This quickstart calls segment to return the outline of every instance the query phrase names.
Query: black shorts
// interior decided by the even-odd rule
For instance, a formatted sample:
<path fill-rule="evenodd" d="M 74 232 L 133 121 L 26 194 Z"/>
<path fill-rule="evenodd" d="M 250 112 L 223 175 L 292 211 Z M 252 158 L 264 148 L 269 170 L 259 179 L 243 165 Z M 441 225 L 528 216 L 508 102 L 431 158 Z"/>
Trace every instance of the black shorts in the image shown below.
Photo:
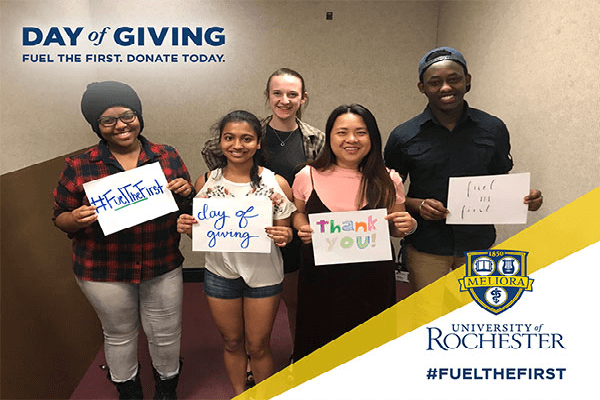
<path fill-rule="evenodd" d="M 280 248 L 282 254 L 284 269 L 285 274 L 291 273 L 299 270 L 302 262 L 301 249 L 301 241 L 297 234 L 297 230 L 293 229 L 293 240 L 284 247 Z"/>

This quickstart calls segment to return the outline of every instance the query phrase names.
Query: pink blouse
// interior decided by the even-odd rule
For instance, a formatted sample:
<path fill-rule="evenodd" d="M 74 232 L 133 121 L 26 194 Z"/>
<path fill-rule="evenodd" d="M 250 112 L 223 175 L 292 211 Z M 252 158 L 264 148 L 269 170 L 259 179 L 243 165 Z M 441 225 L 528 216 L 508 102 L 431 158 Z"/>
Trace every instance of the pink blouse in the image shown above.
<path fill-rule="evenodd" d="M 314 188 L 318 194 L 322 202 L 333 212 L 356 211 L 362 173 L 356 170 L 343 169 L 335 165 L 325 171 L 318 171 L 309 166 L 305 166 L 301 171 L 297 173 L 293 185 L 293 194 L 295 199 L 299 199 L 305 202 L 308 200 L 312 191 L 314 181 Z M 403 204 L 405 200 L 403 183 L 401 178 L 397 172 L 389 170 L 391 179 L 394 183 L 396 190 L 396 204 Z M 366 201 L 364 201 L 360 208 L 366 205 Z M 312 170 L 312 183 L 311 180 L 311 168 Z"/>

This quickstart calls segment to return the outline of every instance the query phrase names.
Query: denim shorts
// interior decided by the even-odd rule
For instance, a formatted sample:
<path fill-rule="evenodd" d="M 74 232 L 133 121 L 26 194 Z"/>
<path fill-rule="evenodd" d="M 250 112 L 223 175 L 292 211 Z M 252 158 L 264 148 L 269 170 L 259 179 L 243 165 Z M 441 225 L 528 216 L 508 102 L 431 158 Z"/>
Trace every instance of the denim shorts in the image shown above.
<path fill-rule="evenodd" d="M 207 296 L 220 299 L 256 298 L 265 298 L 274 296 L 282 292 L 283 288 L 283 284 L 281 283 L 273 285 L 254 288 L 251 287 L 246 284 L 242 277 L 234 279 L 229 279 L 221 277 L 205 269 L 204 276 L 204 291 Z"/>

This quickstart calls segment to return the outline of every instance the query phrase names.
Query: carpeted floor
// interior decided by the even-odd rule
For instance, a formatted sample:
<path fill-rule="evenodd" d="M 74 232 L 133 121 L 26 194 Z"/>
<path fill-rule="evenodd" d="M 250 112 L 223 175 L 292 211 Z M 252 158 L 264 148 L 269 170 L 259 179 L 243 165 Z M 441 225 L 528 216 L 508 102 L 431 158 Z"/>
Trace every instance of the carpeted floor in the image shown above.
<path fill-rule="evenodd" d="M 177 391 L 179 399 L 227 399 L 234 396 L 223 363 L 223 343 L 209 310 L 207 301 L 202 289 L 202 283 L 188 283 L 184 284 L 183 330 L 181 356 L 184 360 L 183 370 Z M 105 364 L 104 351 L 100 350 L 94 361 L 72 395 L 70 399 L 118 399 L 116 388 L 106 380 L 106 372 L 100 369 L 100 365 Z M 292 344 L 287 321 L 286 307 L 281 303 L 274 325 L 271 344 L 276 370 L 281 369 L 288 365 L 292 349 Z M 154 394 L 151 366 L 145 336 L 141 332 L 139 343 L 139 356 L 141 367 L 140 377 L 146 398 L 151 398 Z M 398 300 L 405 298 L 411 293 L 408 283 L 397 283 Z"/>

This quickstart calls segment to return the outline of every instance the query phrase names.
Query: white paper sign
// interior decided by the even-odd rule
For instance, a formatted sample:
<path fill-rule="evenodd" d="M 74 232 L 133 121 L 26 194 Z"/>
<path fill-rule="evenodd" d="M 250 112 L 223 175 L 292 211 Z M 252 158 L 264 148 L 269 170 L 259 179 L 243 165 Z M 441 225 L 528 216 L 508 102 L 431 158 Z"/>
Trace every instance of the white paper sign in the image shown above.
<path fill-rule="evenodd" d="M 200 222 L 192 227 L 192 251 L 270 253 L 272 241 L 266 234 L 265 228 L 272 225 L 273 206 L 271 200 L 265 197 L 257 197 L 251 196 L 240 198 L 193 198 L 193 216 Z"/>
<path fill-rule="evenodd" d="M 135 168 L 131 170 L 114 174 L 94 181 L 87 182 L 82 185 L 91 205 L 95 205 L 99 223 L 106 237 L 113 233 L 159 217 L 172 212 L 178 211 L 178 207 L 170 190 L 166 189 L 167 181 L 159 163 L 157 162 Z"/>
<path fill-rule="evenodd" d="M 351 212 L 316 213 L 308 215 L 310 225 L 313 230 L 312 239 L 315 261 L 315 265 L 321 265 L 369 261 L 392 260 L 388 220 L 383 219 L 387 214 L 387 209 L 375 209 Z"/>
<path fill-rule="evenodd" d="M 447 207 L 450 212 L 446 219 L 446 224 L 521 224 L 526 223 L 528 206 L 523 202 L 523 198 L 529 194 L 530 180 L 530 173 L 520 173 L 516 174 L 494 175 L 469 177 L 451 178 L 449 182 L 448 203 Z"/>

